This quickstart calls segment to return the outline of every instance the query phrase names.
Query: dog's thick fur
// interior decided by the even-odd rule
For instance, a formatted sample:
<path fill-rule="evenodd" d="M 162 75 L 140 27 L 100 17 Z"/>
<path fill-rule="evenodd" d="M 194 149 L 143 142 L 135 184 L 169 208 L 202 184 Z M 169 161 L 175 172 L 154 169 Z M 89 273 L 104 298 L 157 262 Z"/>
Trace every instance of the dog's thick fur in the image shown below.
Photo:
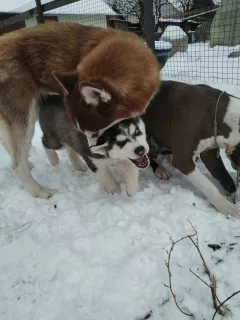
<path fill-rule="evenodd" d="M 66 148 L 70 161 L 76 169 L 83 171 L 87 169 L 84 163 L 80 160 L 79 155 L 82 156 L 90 169 L 97 174 L 101 188 L 109 193 L 120 193 L 120 187 L 116 182 L 108 166 L 117 166 L 122 172 L 125 179 L 126 187 L 126 191 L 129 196 L 134 196 L 137 190 L 138 184 L 138 168 L 144 168 L 148 166 L 148 159 L 146 155 L 149 150 L 146 138 L 145 126 L 140 117 L 132 118 L 123 120 L 107 129 L 101 136 L 97 138 L 96 145 L 90 148 L 85 135 L 79 131 L 69 119 L 64 105 L 62 96 L 58 95 L 47 95 L 38 99 L 39 111 L 39 123 L 43 133 L 42 142 L 49 160 L 52 165 L 57 165 L 59 161 L 56 150 Z"/>
<path fill-rule="evenodd" d="M 56 92 L 65 94 L 65 103 L 70 117 L 75 124 L 83 132 L 100 130 L 119 120 L 137 115 L 142 113 L 159 86 L 159 67 L 156 59 L 151 51 L 141 39 L 135 35 L 121 31 L 81 25 L 77 23 L 67 23 L 53 22 L 23 29 L 9 33 L 0 37 L 0 138 L 12 157 L 12 170 L 34 197 L 47 198 L 55 192 L 41 187 L 32 177 L 27 164 L 28 154 L 36 117 L 35 104 L 34 99 L 42 92 Z"/>
<path fill-rule="evenodd" d="M 221 91 L 205 85 L 192 85 L 171 81 L 163 81 L 160 89 L 143 116 L 149 138 L 152 138 L 160 148 L 166 148 L 172 152 L 172 162 L 173 166 L 182 172 L 189 181 L 205 195 L 208 199 L 220 212 L 240 218 L 240 208 L 229 201 L 225 197 L 221 195 L 218 189 L 203 175 L 196 165 L 197 157 L 201 159 L 213 177 L 219 181 L 228 194 L 234 195 L 236 188 L 235 183 L 227 171 L 218 152 L 220 148 L 224 149 L 231 161 L 234 168 L 240 169 L 240 100 L 225 93 L 221 95 Z M 216 115 L 217 127 L 216 144 L 214 134 L 214 120 L 217 102 L 220 97 Z M 158 170 L 156 163 L 152 158 L 151 164 L 154 171 Z"/>

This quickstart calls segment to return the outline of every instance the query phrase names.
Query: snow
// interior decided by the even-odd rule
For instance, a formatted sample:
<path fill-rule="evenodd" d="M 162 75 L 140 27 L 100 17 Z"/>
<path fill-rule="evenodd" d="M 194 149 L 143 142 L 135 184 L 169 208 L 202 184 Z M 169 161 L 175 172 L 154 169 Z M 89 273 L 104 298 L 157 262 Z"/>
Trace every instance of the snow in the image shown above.
<path fill-rule="evenodd" d="M 169 181 L 159 181 L 149 169 L 141 171 L 139 190 L 135 198 L 129 199 L 124 193 L 119 196 L 109 196 L 100 194 L 95 174 L 78 172 L 70 165 L 64 152 L 60 152 L 60 164 L 56 167 L 50 167 L 41 144 L 41 132 L 37 124 L 29 159 L 34 163 L 33 176 L 42 184 L 59 190 L 49 201 L 32 198 L 12 175 L 9 166 L 9 155 L 0 147 L 0 320 L 101 320 L 141 320 L 152 311 L 150 320 L 183 320 L 188 319 L 176 308 L 168 288 L 168 275 L 165 263 L 171 243 L 170 236 L 175 240 L 193 232 L 189 220 L 198 231 L 200 248 L 210 269 L 216 278 L 218 296 L 221 301 L 240 288 L 239 258 L 240 254 L 240 221 L 231 218 L 227 219 L 223 214 L 217 212 L 202 195 L 187 182 L 178 171 L 172 168 L 167 158 L 162 160 L 173 175 Z M 186 240 L 177 245 L 173 252 L 171 265 L 173 288 L 181 307 L 195 315 L 194 320 L 211 319 L 214 312 L 209 288 L 189 272 L 190 268 L 207 282 L 199 255 L 191 243 Z M 173 74 L 166 76 L 166 66 L 162 77 L 176 79 L 176 74 L 183 77 L 186 82 L 199 82 L 196 72 L 208 62 L 203 57 L 203 48 L 199 45 L 199 54 L 198 59 L 191 60 L 191 47 L 185 57 L 184 64 L 173 67 Z M 212 85 L 240 97 L 240 87 L 226 82 L 232 80 L 227 77 L 223 83 L 212 83 L 212 70 L 203 82 Z M 223 319 L 239 320 L 240 315 L 240 296 L 236 296 L 228 302 L 232 313 Z M 225 163 L 232 176 L 236 176 L 223 152 L 222 155 Z M 220 244 L 221 250 L 213 251 L 207 244 Z M 208 49 L 209 57 L 216 55 L 214 49 Z M 174 66 L 178 57 L 174 57 L 168 60 Z M 231 59 L 232 68 L 235 69 L 235 59 Z M 196 77 L 194 81 L 189 78 L 194 72 Z M 202 170 L 210 177 L 203 165 L 200 164 Z M 218 315 L 215 320 L 221 319 Z"/>
<path fill-rule="evenodd" d="M 176 26 L 168 26 L 165 30 L 161 37 L 167 39 L 175 40 L 177 39 L 181 39 L 187 36 L 186 35 L 186 34 L 180 27 Z"/>
<path fill-rule="evenodd" d="M 177 22 L 175 23 L 179 22 L 182 22 L 182 19 L 167 18 L 159 18 L 159 21 L 162 22 Z"/>
<path fill-rule="evenodd" d="M 61 7 L 49 11 L 46 13 L 53 14 L 99 14 L 116 15 L 116 13 L 106 4 L 104 0 L 81 0 L 74 3 Z"/>
<path fill-rule="evenodd" d="M 160 40 L 159 41 L 155 41 L 155 49 L 159 50 L 164 49 L 164 50 L 171 49 L 172 47 L 171 43 L 166 41 Z"/>
<path fill-rule="evenodd" d="M 240 58 L 228 58 L 228 56 L 231 52 L 240 50 L 240 45 L 232 47 L 222 46 L 215 46 L 214 48 L 210 48 L 208 43 L 195 43 L 188 45 L 188 52 L 177 52 L 172 58 L 168 60 L 163 70 L 164 75 L 175 79 L 184 80 L 190 79 L 195 81 L 206 81 L 222 83 L 228 84 L 227 83 L 239 85 L 240 83 Z"/>
<path fill-rule="evenodd" d="M 114 15 L 116 14 L 106 3 L 104 0 L 80 0 L 76 2 L 68 5 L 67 5 L 51 10 L 46 13 L 50 14 L 95 14 Z M 36 7 L 36 3 L 35 1 L 31 1 L 21 2 L 17 1 L 14 7 L 12 2 L 10 3 L 0 4 L 0 8 L 4 11 L 15 12 L 23 12 L 32 8 Z M 41 0 L 41 4 L 45 4 L 53 1 L 51 0 Z"/>

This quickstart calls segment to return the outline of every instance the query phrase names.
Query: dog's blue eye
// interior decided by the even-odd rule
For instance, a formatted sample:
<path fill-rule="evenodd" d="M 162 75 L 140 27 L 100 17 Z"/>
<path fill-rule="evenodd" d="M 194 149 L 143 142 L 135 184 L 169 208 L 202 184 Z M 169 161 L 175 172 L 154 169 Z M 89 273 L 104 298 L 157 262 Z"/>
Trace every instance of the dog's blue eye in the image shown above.
<path fill-rule="evenodd" d="M 134 133 L 135 136 L 141 135 L 141 133 L 139 129 L 137 128 Z"/>

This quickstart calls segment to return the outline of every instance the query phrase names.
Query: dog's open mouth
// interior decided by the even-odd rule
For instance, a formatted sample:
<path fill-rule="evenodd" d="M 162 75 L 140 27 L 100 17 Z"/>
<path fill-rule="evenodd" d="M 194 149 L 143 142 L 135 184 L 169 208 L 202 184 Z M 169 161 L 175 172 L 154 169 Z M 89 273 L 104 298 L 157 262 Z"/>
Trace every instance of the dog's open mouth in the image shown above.
<path fill-rule="evenodd" d="M 145 156 L 142 156 L 136 159 L 130 159 L 138 168 L 143 169 L 147 168 L 149 164 L 149 160 L 148 156 L 144 155 Z"/>

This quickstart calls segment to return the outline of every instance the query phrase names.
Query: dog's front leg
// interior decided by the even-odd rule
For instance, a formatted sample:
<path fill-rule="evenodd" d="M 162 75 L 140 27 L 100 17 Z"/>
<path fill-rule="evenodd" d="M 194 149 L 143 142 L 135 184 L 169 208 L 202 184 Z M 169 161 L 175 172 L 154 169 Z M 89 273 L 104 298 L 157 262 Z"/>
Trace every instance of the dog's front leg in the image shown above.
<path fill-rule="evenodd" d="M 68 155 L 70 161 L 76 170 L 83 171 L 83 172 L 87 171 L 87 166 L 83 163 L 79 157 L 78 153 L 69 146 L 66 146 L 66 148 Z"/>
<path fill-rule="evenodd" d="M 225 198 L 225 197 L 221 195 L 218 189 L 214 185 L 196 166 L 193 160 L 186 161 L 182 161 L 182 164 L 176 161 L 176 158 L 173 157 L 173 166 L 180 170 L 185 176 L 189 182 L 202 192 L 214 207 L 220 212 L 226 215 L 230 215 L 236 218 L 240 219 L 240 212 L 238 212 L 238 208 L 232 203 Z"/>
<path fill-rule="evenodd" d="M 111 194 L 119 194 L 121 193 L 121 189 L 119 185 L 116 182 L 112 174 L 109 169 L 110 168 L 104 167 L 102 167 L 97 169 L 97 173 L 99 181 L 100 187 L 100 189 L 104 190 L 106 193 Z"/>
<path fill-rule="evenodd" d="M 168 180 L 170 176 L 170 173 L 168 172 L 166 168 L 159 164 L 153 159 L 150 159 L 150 165 L 156 177 L 160 178 L 158 179 Z"/>
<path fill-rule="evenodd" d="M 118 164 L 119 169 L 122 171 L 125 181 L 126 185 L 126 191 L 128 195 L 128 196 L 132 197 L 135 196 L 138 188 L 138 182 L 139 172 L 138 168 L 130 161 L 128 160 L 122 160 L 124 161 L 120 161 Z"/>
<path fill-rule="evenodd" d="M 110 194 L 119 194 L 121 193 L 121 189 L 119 185 L 116 182 L 112 174 L 109 169 L 108 164 L 105 160 L 96 159 L 92 160 L 92 161 L 96 167 L 96 171 L 95 171 L 98 177 L 100 188 L 102 190 Z"/>
<path fill-rule="evenodd" d="M 22 183 L 32 196 L 44 199 L 50 198 L 56 191 L 48 188 L 44 188 L 34 180 L 30 172 L 30 166 L 28 160 L 29 156 L 29 152 L 31 144 L 31 140 L 34 132 L 34 128 L 36 119 L 36 112 L 35 107 L 36 106 L 32 105 L 32 109 L 22 108 L 22 112 L 19 117 L 11 118 L 12 123 L 10 128 L 7 123 L 5 126 L 5 131 L 4 144 L 12 157 L 12 170 L 14 174 Z M 13 106 L 17 108 L 19 106 Z"/>

